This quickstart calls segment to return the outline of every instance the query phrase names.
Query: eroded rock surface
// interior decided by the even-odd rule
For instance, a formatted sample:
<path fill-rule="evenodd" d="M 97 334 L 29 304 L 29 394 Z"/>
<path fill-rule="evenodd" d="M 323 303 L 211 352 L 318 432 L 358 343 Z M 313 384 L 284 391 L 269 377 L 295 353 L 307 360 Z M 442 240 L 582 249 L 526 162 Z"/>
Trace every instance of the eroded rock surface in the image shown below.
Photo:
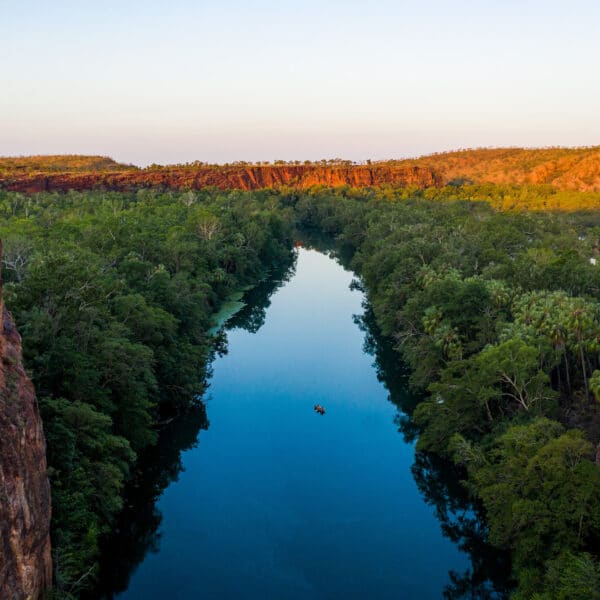
<path fill-rule="evenodd" d="M 0 324 L 0 599 L 5 600 L 39 599 L 51 584 L 52 572 L 50 538 L 50 521 L 51 511 L 50 490 L 46 466 L 46 447 L 38 405 L 33 386 L 23 367 L 21 340 L 11 316 L 2 303 L 0 278 L 0 313 L 2 317 Z"/>
<path fill-rule="evenodd" d="M 432 169 L 415 166 L 347 166 L 322 167 L 314 165 L 283 166 L 236 166 L 222 167 L 200 166 L 195 168 L 183 167 L 165 167 L 153 170 L 130 170 L 110 172 L 68 173 L 38 173 L 0 177 L 0 185 L 10 191 L 29 193 L 75 190 L 104 189 L 115 191 L 125 191 L 133 188 L 148 187 L 182 188 L 199 189 L 207 187 L 248 190 L 288 187 L 306 189 L 318 185 L 333 187 L 349 185 L 354 187 L 377 186 L 386 184 L 431 187 L 441 183 Z"/>

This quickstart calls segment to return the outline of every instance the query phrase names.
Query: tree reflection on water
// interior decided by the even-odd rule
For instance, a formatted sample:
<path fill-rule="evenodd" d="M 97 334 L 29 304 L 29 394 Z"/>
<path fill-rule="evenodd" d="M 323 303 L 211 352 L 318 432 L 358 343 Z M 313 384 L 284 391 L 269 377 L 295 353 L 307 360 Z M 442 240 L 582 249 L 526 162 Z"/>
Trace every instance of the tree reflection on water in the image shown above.
<path fill-rule="evenodd" d="M 511 589 L 510 576 L 510 564 L 508 554 L 492 547 L 487 541 L 488 529 L 481 508 L 470 496 L 462 480 L 465 475 L 457 466 L 433 454 L 416 451 L 412 474 L 425 502 L 434 508 L 444 536 L 448 538 L 470 557 L 471 568 L 463 573 L 449 572 L 450 583 L 444 589 L 444 598 L 451 600 L 496 600 L 508 598 Z M 408 370 L 393 347 L 392 341 L 381 337 L 370 306 L 366 303 L 364 315 L 355 316 L 355 322 L 365 334 L 364 350 L 375 358 L 374 366 L 378 378 L 385 386 L 389 393 L 389 400 L 399 408 L 395 422 L 406 441 L 411 442 L 417 438 L 418 430 L 410 417 L 420 398 L 408 390 Z"/>
<path fill-rule="evenodd" d="M 156 506 L 156 502 L 166 488 L 173 482 L 177 480 L 183 468 L 181 459 L 182 453 L 198 445 L 199 432 L 209 427 L 204 405 L 200 404 L 182 418 L 175 420 L 162 428 L 156 445 L 147 449 L 140 458 L 133 475 L 126 488 L 124 507 L 118 519 L 112 537 L 106 541 L 102 551 L 102 559 L 98 581 L 100 588 L 92 597 L 112 598 L 114 594 L 124 591 L 128 588 L 130 577 L 148 553 L 157 552 L 160 543 L 162 515 Z"/>
<path fill-rule="evenodd" d="M 201 443 L 200 431 L 209 427 L 204 405 L 200 402 L 194 411 L 162 428 L 158 444 L 147 450 L 140 460 L 127 489 L 124 508 L 115 527 L 114 535 L 105 543 L 102 554 L 103 558 L 99 575 L 100 587 L 92 597 L 111 598 L 127 589 L 132 575 L 148 553 L 159 551 L 162 516 L 156 504 L 163 491 L 178 478 L 182 470 L 182 453 Z M 461 479 L 464 475 L 456 466 L 430 454 L 416 453 L 412 473 L 425 502 L 433 507 L 443 534 L 468 555 L 471 567 L 463 573 L 451 572 L 443 596 L 449 600 L 495 600 L 507 598 L 510 590 L 509 563 L 507 555 L 491 547 L 487 542 L 487 528 L 479 506 L 470 497 Z M 364 315 L 355 316 L 355 322 L 365 334 L 364 351 L 373 356 L 377 377 L 389 391 L 389 400 L 399 409 L 394 423 L 407 442 L 414 442 L 418 432 L 410 416 L 420 398 L 408 392 L 408 372 L 389 340 L 381 337 L 369 306 L 365 304 Z M 293 263 L 248 292 L 244 299 L 248 304 L 228 322 L 227 329 L 240 328 L 256 333 L 263 325 L 272 294 L 294 275 Z M 215 354 L 227 353 L 226 331 L 219 336 Z M 309 245 L 323 251 L 323 246 L 312 239 Z M 328 252 L 332 257 L 345 262 L 341 255 Z"/>
<path fill-rule="evenodd" d="M 140 457 L 131 479 L 126 486 L 124 506 L 115 526 L 112 536 L 106 540 L 102 549 L 98 589 L 89 594 L 89 598 L 111 598 L 128 589 L 131 577 L 148 553 L 157 552 L 160 546 L 162 515 L 156 505 L 159 498 L 167 487 L 177 480 L 183 469 L 181 457 L 183 453 L 197 446 L 200 441 L 200 431 L 208 429 L 209 424 L 204 403 L 200 401 L 193 410 L 162 427 L 157 444 L 147 449 Z M 225 330 L 239 328 L 255 333 L 263 325 L 272 294 L 294 275 L 295 261 L 275 271 L 267 279 L 245 294 L 244 301 L 248 304 L 228 321 Z M 217 337 L 215 355 L 227 354 L 226 330 Z"/>

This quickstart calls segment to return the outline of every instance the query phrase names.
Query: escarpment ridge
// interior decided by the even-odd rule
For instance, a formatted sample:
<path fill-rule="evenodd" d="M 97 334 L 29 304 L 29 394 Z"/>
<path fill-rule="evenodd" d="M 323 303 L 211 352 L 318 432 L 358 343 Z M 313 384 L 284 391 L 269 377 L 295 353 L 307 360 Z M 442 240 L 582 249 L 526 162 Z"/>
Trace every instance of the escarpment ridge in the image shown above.
<path fill-rule="evenodd" d="M 0 158 L 0 187 L 10 191 L 30 193 L 46 191 L 86 190 L 95 188 L 119 191 L 143 187 L 190 188 L 216 187 L 222 189 L 253 190 L 267 188 L 292 187 L 303 189 L 319 186 L 377 187 L 385 185 L 427 187 L 437 187 L 467 183 L 480 184 L 547 185 L 557 189 L 596 192 L 600 191 L 600 146 L 573 148 L 489 148 L 441 153 L 409 159 L 360 163 L 338 160 L 299 163 L 301 161 L 252 164 L 242 162 L 220 165 L 195 162 L 181 165 L 138 167 L 118 163 L 108 157 L 67 155 Z"/>
<path fill-rule="evenodd" d="M 51 513 L 50 490 L 46 466 L 46 446 L 37 402 L 33 386 L 23 369 L 21 339 L 10 314 L 6 309 L 2 300 L 0 278 L 0 524 L 0 597 L 12 600 L 39 599 L 51 584 L 52 574 L 50 539 L 50 519 Z"/>
<path fill-rule="evenodd" d="M 425 187 L 437 186 L 442 183 L 432 169 L 415 166 L 361 166 L 275 165 L 271 166 L 257 165 L 231 165 L 222 166 L 201 165 L 197 166 L 172 166 L 139 170 L 49 173 L 34 172 L 23 174 L 13 173 L 0 177 L 0 185 L 9 191 L 32 193 L 50 191 L 85 190 L 99 188 L 115 191 L 123 191 L 134 188 L 153 187 L 201 189 L 207 187 L 226 189 L 254 190 L 269 188 L 291 187 L 306 189 L 321 185 L 332 187 L 348 186 L 357 187 L 379 186 L 384 184 Z"/>

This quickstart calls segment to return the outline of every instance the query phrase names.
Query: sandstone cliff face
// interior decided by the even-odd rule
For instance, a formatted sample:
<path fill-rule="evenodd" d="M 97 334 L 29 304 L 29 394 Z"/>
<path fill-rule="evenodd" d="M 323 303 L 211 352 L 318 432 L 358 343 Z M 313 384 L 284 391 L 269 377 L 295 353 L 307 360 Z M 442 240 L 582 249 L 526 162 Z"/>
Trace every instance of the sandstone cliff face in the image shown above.
<path fill-rule="evenodd" d="M 187 188 L 196 189 L 212 186 L 223 189 L 251 190 L 286 186 L 303 189 L 318 185 L 329 186 L 375 187 L 388 184 L 399 186 L 436 187 L 462 180 L 478 184 L 544 184 L 563 190 L 600 192 L 600 146 L 573 148 L 486 148 L 434 154 L 417 158 L 367 164 L 331 163 L 256 165 L 247 164 L 167 166 L 145 169 L 118 163 L 106 157 L 90 156 L 48 156 L 5 158 L 0 157 L 0 188 L 27 193 L 50 191 L 84 190 L 96 188 L 118 191 L 156 186 L 167 188 Z"/>
<path fill-rule="evenodd" d="M 139 171 L 131 170 L 117 172 L 37 174 L 0 178 L 0 186 L 10 191 L 29 193 L 48 191 L 86 190 L 97 188 L 119 191 L 142 187 L 159 186 L 170 188 L 182 188 L 199 189 L 212 186 L 222 189 L 253 190 L 267 188 L 279 188 L 285 186 L 304 189 L 319 185 L 334 187 L 349 185 L 356 187 L 374 186 L 386 184 L 426 187 L 442 184 L 432 169 L 415 166 L 344 166 L 321 167 L 316 165 L 282 166 L 238 166 L 214 168 L 209 166 L 189 167 L 165 167 L 157 169 Z"/>
<path fill-rule="evenodd" d="M 50 488 L 46 471 L 45 441 L 37 402 L 32 384 L 25 372 L 22 364 L 21 339 L 8 312 L 2 303 L 0 279 L 0 409 L 0 599 L 11 600 L 39 599 L 51 584 L 52 571 L 50 545 Z"/>

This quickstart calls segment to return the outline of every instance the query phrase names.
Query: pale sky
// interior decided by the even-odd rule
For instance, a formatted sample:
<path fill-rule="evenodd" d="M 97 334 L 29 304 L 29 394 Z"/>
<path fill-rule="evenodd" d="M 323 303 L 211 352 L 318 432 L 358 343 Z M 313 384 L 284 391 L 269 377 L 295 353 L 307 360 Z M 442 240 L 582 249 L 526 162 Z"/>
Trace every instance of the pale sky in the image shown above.
<path fill-rule="evenodd" d="M 485 146 L 600 145 L 600 1 L 594 0 L 374 0 L 365 3 L 352 0 L 256 1 L 126 0 L 0 0 L 0 155 L 52 153 L 102 154 L 136 164 L 208 161 L 344 158 L 355 160 L 397 158 L 450 149 Z"/>

